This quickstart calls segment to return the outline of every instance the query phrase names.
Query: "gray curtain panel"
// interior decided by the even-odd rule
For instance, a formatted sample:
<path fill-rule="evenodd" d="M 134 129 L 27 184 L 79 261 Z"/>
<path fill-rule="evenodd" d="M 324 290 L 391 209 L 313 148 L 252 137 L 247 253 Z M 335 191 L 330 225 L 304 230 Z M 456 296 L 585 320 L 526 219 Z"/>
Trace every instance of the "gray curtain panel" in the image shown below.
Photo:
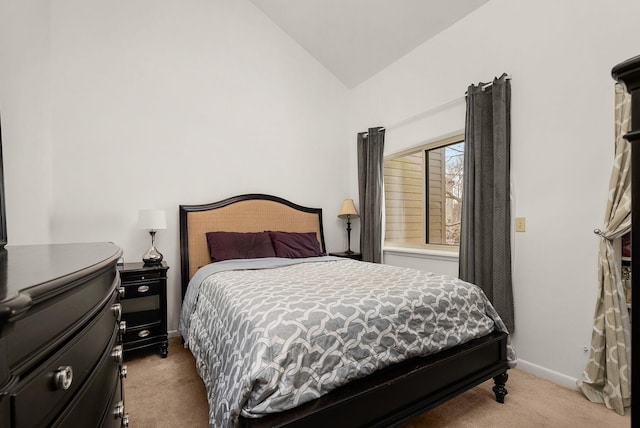
<path fill-rule="evenodd" d="M 383 205 L 383 177 L 384 128 L 369 128 L 368 132 L 360 132 L 357 137 L 359 196 L 361 230 L 360 237 L 360 249 L 363 261 L 380 263 L 382 258 L 382 227 Z"/>
<path fill-rule="evenodd" d="M 4 178 L 3 167 L 2 144 L 2 135 L 1 124 L 0 126 L 0 250 L 2 250 L 7 243 L 6 213 L 6 209 L 4 191 Z"/>
<path fill-rule="evenodd" d="M 468 87 L 466 101 L 465 154 L 459 271 L 460 279 L 473 283 L 481 287 L 496 309 L 510 332 L 514 333 L 514 317 L 512 287 L 511 248 L 510 175 L 510 102 L 511 92 L 509 78 L 504 74 L 489 85 L 482 83 Z"/>

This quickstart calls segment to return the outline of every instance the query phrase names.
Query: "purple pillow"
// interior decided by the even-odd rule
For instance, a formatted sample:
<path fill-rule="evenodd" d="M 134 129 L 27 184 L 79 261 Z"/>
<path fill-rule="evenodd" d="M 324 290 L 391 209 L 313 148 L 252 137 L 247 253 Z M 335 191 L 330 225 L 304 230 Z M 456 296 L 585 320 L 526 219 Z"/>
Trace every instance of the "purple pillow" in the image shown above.
<path fill-rule="evenodd" d="M 277 257 L 286 258 L 299 258 L 321 256 L 322 254 L 316 233 L 314 232 L 297 233 L 293 232 L 282 232 L 268 231 Z"/>
<path fill-rule="evenodd" d="M 208 246 L 212 262 L 234 259 L 242 259 L 272 257 L 276 256 L 269 234 L 265 232 L 248 233 L 232 232 L 208 232 L 206 235 Z"/>

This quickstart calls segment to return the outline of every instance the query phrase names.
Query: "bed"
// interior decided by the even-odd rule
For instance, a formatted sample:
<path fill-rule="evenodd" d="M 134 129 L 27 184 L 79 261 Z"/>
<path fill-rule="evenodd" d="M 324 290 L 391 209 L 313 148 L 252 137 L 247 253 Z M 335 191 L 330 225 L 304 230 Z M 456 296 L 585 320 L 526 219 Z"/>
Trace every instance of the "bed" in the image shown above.
<path fill-rule="evenodd" d="M 515 364 L 515 356 L 508 343 L 508 334 L 497 314 L 477 287 L 462 288 L 461 281 L 450 278 L 440 287 L 472 298 L 488 316 L 451 329 L 452 333 L 437 333 L 433 342 L 415 338 L 413 329 L 400 338 L 388 339 L 385 325 L 377 326 L 377 317 L 358 324 L 362 329 L 357 340 L 339 339 L 333 344 L 333 330 L 323 333 L 322 340 L 299 351 L 298 338 L 287 340 L 287 328 L 299 323 L 296 313 L 298 301 L 281 303 L 285 299 L 307 299 L 317 307 L 331 292 L 348 299 L 358 294 L 360 285 L 365 288 L 359 298 L 370 296 L 372 284 L 360 284 L 361 278 L 382 275 L 408 276 L 408 283 L 416 282 L 414 275 L 430 282 L 443 280 L 417 271 L 332 257 L 320 256 L 296 260 L 279 257 L 211 262 L 214 250 L 206 235 L 228 232 L 260 235 L 269 232 L 312 236 L 321 254 L 326 252 L 321 209 L 304 207 L 275 196 L 249 193 L 209 204 L 180 206 L 180 245 L 183 307 L 179 326 L 184 339 L 196 358 L 196 364 L 207 388 L 212 426 L 275 427 L 360 427 L 379 427 L 396 426 L 489 379 L 494 378 L 496 401 L 505 403 L 507 370 Z M 372 304 L 385 306 L 389 300 L 398 300 L 392 289 L 406 288 L 400 282 L 384 285 L 391 297 L 372 295 Z M 265 338 L 262 334 L 276 317 L 280 320 L 283 338 Z M 369 348 L 363 352 L 371 325 L 376 325 L 376 335 L 371 336 L 371 348 L 381 349 L 386 356 L 369 357 Z M 418 306 L 413 301 L 411 312 L 396 310 L 408 320 L 405 325 L 417 325 Z M 323 324 L 351 317 L 351 313 L 341 314 L 335 303 L 329 303 L 321 309 L 334 308 L 340 316 L 331 315 Z M 327 373 L 314 373 L 306 366 L 297 367 L 302 360 L 311 360 L 310 365 L 329 366 Z M 317 343 L 332 349 L 308 356 Z M 236 322 L 239 313 L 252 310 L 254 305 L 261 309 Z M 356 371 L 348 362 L 352 354 L 359 358 Z M 280 378 L 265 378 L 263 374 L 270 371 L 279 372 Z M 440 302 L 442 297 L 451 291 L 438 291 L 434 301 Z M 449 325 L 438 314 L 433 324 Z M 224 289 L 223 303 L 214 303 Z M 233 317 L 233 321 L 223 325 L 220 320 Z M 314 285 L 315 278 L 321 278 L 323 286 Z M 427 347 L 427 355 L 416 344 Z M 261 360 L 260 370 L 255 369 L 257 360 Z M 304 286 L 302 276 L 312 283 Z M 348 328 L 339 323 L 334 329 Z M 224 350 L 218 343 L 228 342 Z M 227 390 L 232 398 L 224 396 Z"/>

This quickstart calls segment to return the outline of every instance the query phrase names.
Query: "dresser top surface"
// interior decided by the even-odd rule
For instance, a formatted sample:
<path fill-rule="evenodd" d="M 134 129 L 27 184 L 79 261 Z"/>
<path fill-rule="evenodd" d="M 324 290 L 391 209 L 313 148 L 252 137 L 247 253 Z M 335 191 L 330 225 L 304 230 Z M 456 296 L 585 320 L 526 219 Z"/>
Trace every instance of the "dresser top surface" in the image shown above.
<path fill-rule="evenodd" d="M 4 304 L 16 298 L 27 290 L 31 294 L 37 294 L 39 288 L 56 281 L 93 268 L 98 269 L 104 265 L 113 262 L 114 266 L 123 251 L 117 246 L 110 243 L 82 243 L 80 244 L 64 244 L 13 246 L 7 246 L 0 254 L 0 312 Z"/>

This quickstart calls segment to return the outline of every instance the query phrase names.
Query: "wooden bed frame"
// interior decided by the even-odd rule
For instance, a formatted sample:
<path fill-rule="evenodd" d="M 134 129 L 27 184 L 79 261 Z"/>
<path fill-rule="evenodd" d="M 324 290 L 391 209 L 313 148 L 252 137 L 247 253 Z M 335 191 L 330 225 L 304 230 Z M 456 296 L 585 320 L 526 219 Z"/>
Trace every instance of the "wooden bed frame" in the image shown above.
<path fill-rule="evenodd" d="M 240 425 L 244 427 L 326 427 L 382 427 L 397 426 L 493 377 L 495 384 L 493 390 L 499 403 L 503 403 L 506 394 L 507 368 L 507 333 L 495 332 L 488 335 L 430 356 L 410 359 L 343 386 L 322 397 L 290 410 L 256 419 L 240 418 Z M 258 232 L 266 230 L 297 232 L 316 231 L 321 250 L 325 251 L 322 221 L 322 209 L 304 207 L 275 196 L 260 194 L 246 194 L 209 204 L 180 206 L 180 235 L 182 291 L 183 298 L 189 281 L 198 268 L 210 262 L 205 233 L 213 231 Z"/>

